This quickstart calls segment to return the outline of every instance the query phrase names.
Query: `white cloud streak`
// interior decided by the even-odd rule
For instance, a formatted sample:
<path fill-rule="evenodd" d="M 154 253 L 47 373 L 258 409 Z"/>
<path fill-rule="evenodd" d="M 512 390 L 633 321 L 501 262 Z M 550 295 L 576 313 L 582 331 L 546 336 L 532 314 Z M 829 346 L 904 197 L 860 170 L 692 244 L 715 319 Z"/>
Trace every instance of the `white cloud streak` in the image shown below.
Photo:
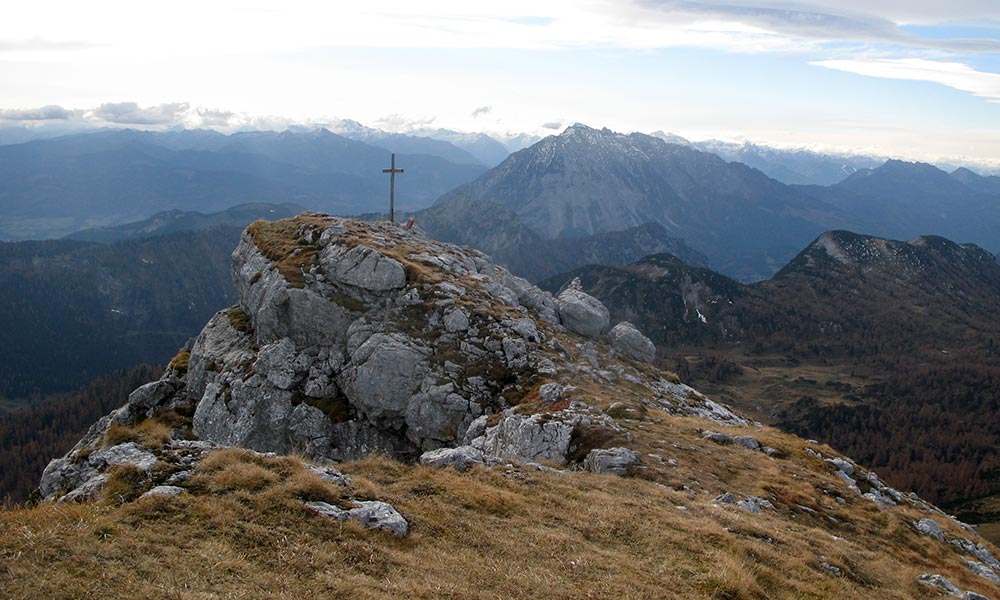
<path fill-rule="evenodd" d="M 906 80 L 932 82 L 981 97 L 995 103 L 1000 103 L 1000 74 L 979 71 L 963 63 L 907 58 L 909 59 L 849 59 L 816 61 L 810 64 L 871 77 Z"/>

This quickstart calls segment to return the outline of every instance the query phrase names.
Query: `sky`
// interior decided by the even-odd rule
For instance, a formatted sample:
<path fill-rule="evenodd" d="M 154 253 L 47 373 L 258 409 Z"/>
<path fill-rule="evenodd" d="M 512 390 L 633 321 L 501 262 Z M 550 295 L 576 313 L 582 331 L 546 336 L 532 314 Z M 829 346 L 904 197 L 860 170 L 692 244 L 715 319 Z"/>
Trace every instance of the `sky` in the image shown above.
<path fill-rule="evenodd" d="M 224 131 L 324 124 L 343 117 L 395 132 L 442 128 L 493 133 L 555 133 L 575 121 L 623 132 L 665 130 L 697 141 L 712 138 L 934 161 L 953 160 L 1000 166 L 1000 3 L 996 0 L 550 0 L 483 2 L 472 0 L 287 1 L 227 0 L 170 2 L 8 0 L 0 10 L 0 126 L 115 125 L 141 128 L 210 127 Z"/>

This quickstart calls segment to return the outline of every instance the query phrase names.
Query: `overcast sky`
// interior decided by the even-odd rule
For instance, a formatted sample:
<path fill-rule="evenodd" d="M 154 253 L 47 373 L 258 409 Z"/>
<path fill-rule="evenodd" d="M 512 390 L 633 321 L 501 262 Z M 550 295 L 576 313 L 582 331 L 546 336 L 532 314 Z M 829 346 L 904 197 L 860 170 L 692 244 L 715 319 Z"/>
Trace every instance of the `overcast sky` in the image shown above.
<path fill-rule="evenodd" d="M 337 116 L 396 131 L 425 126 L 494 132 L 550 132 L 577 121 L 622 131 L 669 131 L 691 138 L 747 139 L 785 146 L 859 150 L 919 159 L 963 158 L 1000 164 L 1000 3 L 996 0 L 715 0 L 569 0 L 313 2 L 203 1 L 144 2 L 11 0 L 0 11 L 0 125 L 87 122 L 152 127 L 281 128 L 290 123 L 323 123 Z"/>

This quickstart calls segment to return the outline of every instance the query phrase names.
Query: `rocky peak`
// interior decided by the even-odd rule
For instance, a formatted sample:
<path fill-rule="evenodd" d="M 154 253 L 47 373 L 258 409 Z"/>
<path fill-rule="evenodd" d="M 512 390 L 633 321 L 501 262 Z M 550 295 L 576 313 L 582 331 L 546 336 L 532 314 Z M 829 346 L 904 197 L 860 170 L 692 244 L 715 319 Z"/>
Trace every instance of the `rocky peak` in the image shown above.
<path fill-rule="evenodd" d="M 972 274 L 992 281 L 998 277 L 991 254 L 973 244 L 958 244 L 939 236 L 921 236 L 906 242 L 886 239 L 843 231 L 830 231 L 821 235 L 777 275 L 783 277 L 799 273 L 813 273 L 821 275 L 828 272 L 831 266 L 861 274 L 876 274 L 908 280 L 918 277 L 937 277 L 943 280 L 962 274 Z"/>
<path fill-rule="evenodd" d="M 164 378 L 137 390 L 125 406 L 103 419 L 69 455 L 50 464 L 42 486 L 51 497 L 71 492 L 100 476 L 106 465 L 86 462 L 96 448 L 105 448 L 111 426 L 133 427 L 166 413 L 190 414 L 190 424 L 177 428 L 170 436 L 218 446 L 237 446 L 261 452 L 300 453 L 314 460 L 349 460 L 377 451 L 410 460 L 425 452 L 469 444 L 489 456 L 565 463 L 583 459 L 571 440 L 580 422 L 615 429 L 597 406 L 552 389 L 571 390 L 582 381 L 605 384 L 624 377 L 645 389 L 643 400 L 686 414 L 706 414 L 735 424 L 745 421 L 672 379 L 640 365 L 656 355 L 652 343 L 628 322 L 611 329 L 606 307 L 576 287 L 555 297 L 512 275 L 479 251 L 430 240 L 417 231 L 386 223 L 371 223 L 307 213 L 293 219 L 255 223 L 246 229 L 233 255 L 233 277 L 239 304 L 218 313 L 179 355 Z"/>

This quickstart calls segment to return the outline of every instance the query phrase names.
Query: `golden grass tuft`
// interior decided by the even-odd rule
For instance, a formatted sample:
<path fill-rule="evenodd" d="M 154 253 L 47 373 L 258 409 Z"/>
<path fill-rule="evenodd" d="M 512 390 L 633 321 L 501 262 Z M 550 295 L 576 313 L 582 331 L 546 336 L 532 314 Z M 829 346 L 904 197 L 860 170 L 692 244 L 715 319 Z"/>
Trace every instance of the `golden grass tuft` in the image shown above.
<path fill-rule="evenodd" d="M 169 363 L 169 369 L 176 371 L 182 374 L 186 372 L 189 365 L 190 353 L 184 350 L 180 350 Z"/>
<path fill-rule="evenodd" d="M 166 422 L 156 419 L 147 419 L 134 426 L 130 426 L 117 423 L 112 423 L 105 435 L 103 446 L 112 446 L 133 441 L 149 449 L 159 449 L 170 440 L 171 426 Z"/>

